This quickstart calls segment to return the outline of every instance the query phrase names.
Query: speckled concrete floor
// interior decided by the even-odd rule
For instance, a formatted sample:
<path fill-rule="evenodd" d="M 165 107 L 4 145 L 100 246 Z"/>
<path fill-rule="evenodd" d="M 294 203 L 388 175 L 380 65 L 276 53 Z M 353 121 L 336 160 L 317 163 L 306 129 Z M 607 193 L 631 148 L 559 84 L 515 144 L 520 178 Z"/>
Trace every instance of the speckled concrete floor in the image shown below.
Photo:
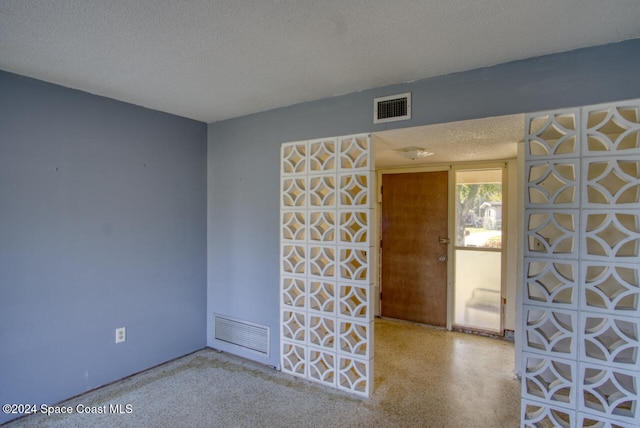
<path fill-rule="evenodd" d="M 519 427 L 520 383 L 513 375 L 514 344 L 501 340 L 462 334 L 382 318 L 375 323 L 375 390 L 370 399 L 356 397 L 278 372 L 267 367 L 226 354 L 206 349 L 69 401 L 62 404 L 74 408 L 79 404 L 97 409 L 121 404 L 122 414 L 111 414 L 33 415 L 8 424 L 5 428 L 28 427 L 290 427 Z"/>

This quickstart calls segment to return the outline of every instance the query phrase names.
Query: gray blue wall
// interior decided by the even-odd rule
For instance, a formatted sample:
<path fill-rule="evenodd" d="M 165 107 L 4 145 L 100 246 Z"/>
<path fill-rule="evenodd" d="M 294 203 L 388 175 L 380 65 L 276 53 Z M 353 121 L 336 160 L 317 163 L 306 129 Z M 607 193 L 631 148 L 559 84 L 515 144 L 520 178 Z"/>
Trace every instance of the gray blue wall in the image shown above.
<path fill-rule="evenodd" d="M 206 346 L 205 319 L 206 283 L 206 124 L 200 123 L 0 71 L 0 403 L 54 403 Z M 115 345 L 115 328 L 127 326 L 127 342 Z M 0 424 L 13 417 L 0 414 Z"/>
<path fill-rule="evenodd" d="M 635 98 L 640 96 L 640 38 L 632 41 L 509 63 L 491 67 L 317 101 L 210 124 L 208 128 L 208 287 L 207 325 L 209 346 L 229 350 L 271 365 L 279 365 L 279 145 L 284 142 L 454 121 Z M 270 326 L 272 355 L 268 358 L 260 358 L 213 339 L 212 318 L 214 312 Z M 412 120 L 378 125 L 372 125 L 373 97 L 412 91 Z"/>

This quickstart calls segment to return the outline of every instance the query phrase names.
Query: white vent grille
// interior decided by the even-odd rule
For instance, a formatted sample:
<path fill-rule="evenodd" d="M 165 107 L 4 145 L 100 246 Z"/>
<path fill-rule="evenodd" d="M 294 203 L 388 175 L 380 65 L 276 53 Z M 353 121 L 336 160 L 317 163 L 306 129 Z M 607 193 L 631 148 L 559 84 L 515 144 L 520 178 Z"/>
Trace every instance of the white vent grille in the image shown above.
<path fill-rule="evenodd" d="M 407 120 L 411 118 L 411 93 L 404 93 L 395 95 L 377 98 L 374 99 L 374 123 L 380 123 L 403 120 Z"/>
<path fill-rule="evenodd" d="M 218 315 L 214 315 L 214 339 L 226 342 L 242 347 L 261 354 L 265 356 L 269 356 L 269 343 L 270 331 L 269 327 Z"/>

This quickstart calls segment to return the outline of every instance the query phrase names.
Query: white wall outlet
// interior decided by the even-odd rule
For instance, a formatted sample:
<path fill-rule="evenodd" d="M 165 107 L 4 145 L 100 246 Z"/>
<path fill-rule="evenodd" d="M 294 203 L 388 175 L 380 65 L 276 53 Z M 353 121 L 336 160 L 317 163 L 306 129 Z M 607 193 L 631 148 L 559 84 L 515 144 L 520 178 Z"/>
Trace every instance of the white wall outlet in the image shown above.
<path fill-rule="evenodd" d="M 122 328 L 117 328 L 115 331 L 115 343 L 119 343 L 127 341 L 126 340 L 126 327 L 120 327 Z"/>

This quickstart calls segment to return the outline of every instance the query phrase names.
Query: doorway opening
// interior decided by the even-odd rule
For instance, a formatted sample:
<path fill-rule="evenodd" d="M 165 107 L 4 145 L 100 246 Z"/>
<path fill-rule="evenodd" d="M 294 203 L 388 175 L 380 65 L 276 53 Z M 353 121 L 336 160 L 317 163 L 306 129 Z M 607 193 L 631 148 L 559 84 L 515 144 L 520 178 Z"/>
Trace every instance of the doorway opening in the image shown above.
<path fill-rule="evenodd" d="M 374 309 L 377 316 L 397 318 L 424 323 L 418 319 L 395 315 L 385 300 L 396 296 L 389 294 L 387 273 L 393 273 L 394 266 L 387 266 L 387 257 L 392 250 L 393 243 L 385 242 L 386 226 L 385 200 L 391 193 L 385 187 L 390 177 L 440 171 L 448 176 L 448 192 L 446 199 L 448 225 L 444 233 L 429 232 L 428 246 L 437 254 L 417 257 L 435 259 L 437 268 L 427 268 L 431 272 L 444 268 L 446 293 L 440 302 L 445 311 L 445 322 L 425 322 L 431 325 L 443 326 L 450 330 L 471 331 L 514 339 L 516 326 L 517 266 L 517 226 L 520 213 L 518 209 L 517 181 L 520 167 L 518 159 L 524 132 L 524 115 L 512 115 L 372 133 L 372 143 L 375 148 L 378 194 L 377 206 L 378 236 L 381 240 L 378 257 L 378 273 L 376 286 L 379 290 L 380 299 Z M 466 208 L 473 211 L 475 222 L 459 230 L 458 221 L 474 220 L 469 212 L 456 216 L 456 191 L 479 184 L 480 196 L 473 199 Z M 476 269 L 473 264 L 481 263 L 483 268 L 489 266 L 484 259 L 489 259 L 492 268 L 487 270 L 485 277 L 469 282 L 469 273 L 475 276 Z M 427 157 L 407 156 L 422 151 L 430 153 Z M 420 228 L 413 223 L 414 241 Z M 490 193 L 491 189 L 501 189 L 496 194 Z M 429 201 L 433 197 L 426 195 L 421 198 Z M 409 185 L 402 191 L 412 193 Z M 467 240 L 458 243 L 459 235 Z"/>

